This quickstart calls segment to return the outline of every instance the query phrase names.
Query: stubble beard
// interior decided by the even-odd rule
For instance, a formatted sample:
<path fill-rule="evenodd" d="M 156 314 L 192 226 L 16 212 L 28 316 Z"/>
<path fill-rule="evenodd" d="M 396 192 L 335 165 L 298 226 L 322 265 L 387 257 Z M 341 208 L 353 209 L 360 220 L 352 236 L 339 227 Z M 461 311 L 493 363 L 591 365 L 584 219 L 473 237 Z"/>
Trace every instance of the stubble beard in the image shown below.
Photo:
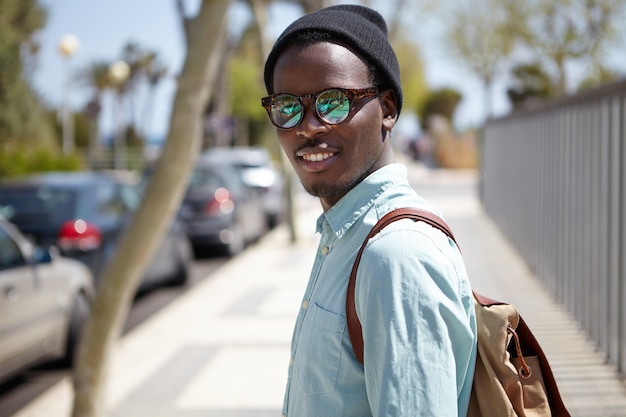
<path fill-rule="evenodd" d="M 320 181 L 316 182 L 315 181 L 305 184 L 301 179 L 301 183 L 306 191 L 312 196 L 320 198 L 330 198 L 338 200 L 345 195 L 370 174 L 366 172 L 359 177 L 350 181 L 338 182 L 332 183 Z"/>
<path fill-rule="evenodd" d="M 353 188 L 356 184 L 338 184 L 318 183 L 306 184 L 302 183 L 305 190 L 311 195 L 320 198 L 326 198 L 345 195 L 349 190 Z"/>
<path fill-rule="evenodd" d="M 317 181 L 313 180 L 306 183 L 301 179 L 300 180 L 303 187 L 310 195 L 320 198 L 331 198 L 337 201 L 361 182 L 374 171 L 374 167 L 378 158 L 370 157 L 364 163 L 366 168 L 360 173 L 358 177 L 345 178 L 342 183 L 338 177 L 336 182 L 330 182 L 322 180 Z M 375 152 L 370 155 L 377 155 Z"/>

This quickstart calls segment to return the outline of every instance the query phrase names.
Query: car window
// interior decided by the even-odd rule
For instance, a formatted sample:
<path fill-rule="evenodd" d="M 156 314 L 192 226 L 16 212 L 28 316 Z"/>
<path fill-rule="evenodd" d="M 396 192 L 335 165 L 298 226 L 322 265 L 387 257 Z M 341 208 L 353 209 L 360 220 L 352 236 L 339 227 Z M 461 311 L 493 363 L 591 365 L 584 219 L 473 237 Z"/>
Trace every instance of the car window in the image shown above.
<path fill-rule="evenodd" d="M 95 195 L 96 199 L 96 208 L 98 212 L 104 215 L 116 215 L 123 214 L 129 211 L 129 209 L 124 200 L 120 188 L 115 183 L 101 183 L 97 186 Z"/>
<path fill-rule="evenodd" d="M 131 211 L 136 211 L 139 207 L 144 189 L 139 185 L 122 185 L 120 192 L 121 194 L 121 198 L 127 208 Z"/>
<path fill-rule="evenodd" d="M 15 241 L 2 229 L 0 229 L 0 271 L 26 265 L 26 261 L 23 256 L 23 255 Z"/>
<path fill-rule="evenodd" d="M 214 190 L 224 185 L 224 181 L 211 170 L 202 167 L 198 167 L 193 170 L 188 185 L 187 191 L 189 192 L 210 191 Z"/>
<path fill-rule="evenodd" d="M 46 186 L 19 189 L 4 189 L 0 195 L 0 213 L 8 220 L 14 223 L 20 224 L 31 223 L 57 223 L 69 218 L 73 217 L 76 209 L 76 194 L 71 190 L 56 189 Z"/>

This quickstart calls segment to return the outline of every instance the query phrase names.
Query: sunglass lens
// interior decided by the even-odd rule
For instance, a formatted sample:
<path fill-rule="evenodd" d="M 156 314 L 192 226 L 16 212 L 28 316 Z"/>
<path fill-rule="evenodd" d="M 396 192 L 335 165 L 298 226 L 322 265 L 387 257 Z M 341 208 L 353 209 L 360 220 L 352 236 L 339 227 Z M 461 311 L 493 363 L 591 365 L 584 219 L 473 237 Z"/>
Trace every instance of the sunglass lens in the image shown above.
<path fill-rule="evenodd" d="M 275 98 L 271 107 L 271 117 L 274 123 L 278 126 L 286 129 L 291 128 L 297 125 L 302 117 L 302 105 L 296 97 L 291 95 L 286 94 L 275 97 Z"/>
<path fill-rule="evenodd" d="M 321 119 L 327 123 L 332 124 L 338 124 L 345 120 L 350 111 L 350 102 L 347 96 L 341 90 L 329 90 L 322 93 L 318 96 L 315 104 L 317 112 Z"/>

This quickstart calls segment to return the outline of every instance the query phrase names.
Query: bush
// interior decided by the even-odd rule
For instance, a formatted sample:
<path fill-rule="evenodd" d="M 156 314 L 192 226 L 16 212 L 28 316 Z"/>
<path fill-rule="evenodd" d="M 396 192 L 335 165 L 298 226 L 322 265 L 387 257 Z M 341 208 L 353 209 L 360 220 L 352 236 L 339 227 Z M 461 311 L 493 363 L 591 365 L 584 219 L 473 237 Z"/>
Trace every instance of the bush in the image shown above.
<path fill-rule="evenodd" d="M 66 156 L 56 154 L 48 150 L 42 149 L 37 149 L 29 151 L 22 149 L 14 150 L 0 150 L 0 178 L 15 176 L 38 172 L 57 171 L 74 171 L 82 169 L 84 165 L 82 159 L 76 154 Z"/>
<path fill-rule="evenodd" d="M 457 91 L 450 88 L 442 88 L 437 90 L 430 92 L 418 111 L 421 125 L 424 131 L 429 131 L 431 127 L 430 124 L 431 117 L 436 115 L 445 117 L 449 121 L 453 120 L 455 111 L 457 106 L 462 99 L 462 95 Z"/>

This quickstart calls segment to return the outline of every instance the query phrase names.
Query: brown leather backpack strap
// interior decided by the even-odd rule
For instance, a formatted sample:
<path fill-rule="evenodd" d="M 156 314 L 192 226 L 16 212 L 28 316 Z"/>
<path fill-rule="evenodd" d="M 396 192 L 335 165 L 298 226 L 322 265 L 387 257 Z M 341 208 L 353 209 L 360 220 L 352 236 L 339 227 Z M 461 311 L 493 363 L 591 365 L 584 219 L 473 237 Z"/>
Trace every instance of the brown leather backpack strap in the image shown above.
<path fill-rule="evenodd" d="M 485 296 L 473 291 L 473 295 L 476 301 L 481 305 L 487 307 L 491 306 L 496 305 L 508 304 Z"/>
<path fill-rule="evenodd" d="M 435 214 L 425 210 L 414 208 L 400 208 L 390 212 L 381 218 L 368 234 L 360 248 L 355 260 L 348 283 L 346 301 L 346 314 L 348 329 L 354 352 L 357 359 L 360 363 L 364 363 L 363 354 L 364 349 L 363 345 L 362 328 L 356 312 L 355 299 L 355 295 L 356 275 L 361 258 L 368 241 L 382 230 L 386 226 L 395 221 L 405 218 L 409 218 L 419 221 L 423 221 L 440 230 L 456 243 L 453 233 L 445 221 Z"/>
<path fill-rule="evenodd" d="M 360 248 L 352 269 L 348 285 L 346 299 L 346 313 L 348 329 L 356 358 L 360 363 L 364 363 L 364 347 L 361 324 L 356 313 L 355 296 L 356 273 L 364 250 L 369 240 L 392 222 L 404 218 L 411 218 L 419 221 L 423 221 L 440 230 L 456 243 L 454 236 L 445 222 L 434 214 L 426 211 L 412 208 L 404 208 L 392 211 L 379 220 L 367 236 Z M 530 329 L 520 315 L 516 332 L 519 337 L 521 348 L 525 355 L 530 354 L 538 357 L 550 407 L 554 417 L 569 417 L 570 415 L 565 406 L 560 395 L 557 384 L 545 354 Z M 474 297 L 477 303 L 485 307 L 507 304 L 473 292 Z"/>
<path fill-rule="evenodd" d="M 526 355 L 533 355 L 537 356 L 539 361 L 546 391 L 553 417 L 557 417 L 570 416 L 569 412 L 565 406 L 559 391 L 557 383 L 546 355 L 532 332 L 520 314 L 519 323 L 516 331 L 523 344 L 522 348 Z"/>

